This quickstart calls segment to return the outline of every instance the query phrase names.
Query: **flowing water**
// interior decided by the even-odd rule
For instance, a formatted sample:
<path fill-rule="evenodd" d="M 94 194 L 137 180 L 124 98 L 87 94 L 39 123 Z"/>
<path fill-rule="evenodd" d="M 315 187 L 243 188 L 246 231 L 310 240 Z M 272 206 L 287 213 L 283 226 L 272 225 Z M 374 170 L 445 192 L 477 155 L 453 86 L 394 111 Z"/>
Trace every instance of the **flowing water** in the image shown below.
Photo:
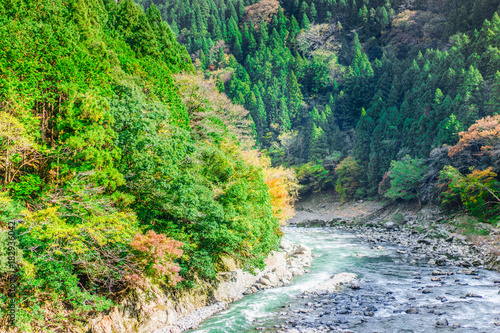
<path fill-rule="evenodd" d="M 309 273 L 295 279 L 292 284 L 284 287 L 261 291 L 232 304 L 228 309 L 208 319 L 197 329 L 190 332 L 205 333 L 233 333 L 254 332 L 257 328 L 266 332 L 277 332 L 276 325 L 288 325 L 290 319 L 295 317 L 294 322 L 307 323 L 318 326 L 348 329 L 354 332 L 500 332 L 500 326 L 495 326 L 495 322 L 500 325 L 500 285 L 494 282 L 500 280 L 500 273 L 477 269 L 478 276 L 459 274 L 443 277 L 441 282 L 430 282 L 431 273 L 435 268 L 425 264 L 411 263 L 401 255 L 397 253 L 398 247 L 373 248 L 352 233 L 329 229 L 303 228 L 287 228 L 285 238 L 293 242 L 305 244 L 310 247 L 315 258 Z M 328 279 L 333 275 L 342 272 L 352 272 L 358 274 L 362 288 L 358 290 L 344 289 L 328 297 L 304 298 L 301 293 Z M 312 304 L 308 302 L 328 304 L 325 312 L 313 311 L 309 314 L 299 314 L 300 309 Z M 367 316 L 357 310 L 373 305 L 376 309 L 373 316 Z M 436 321 L 443 317 L 447 318 L 450 327 L 436 327 Z M 458 267 L 442 267 L 443 270 L 458 272 Z M 404 311 L 413 308 L 418 310 L 418 314 L 408 314 Z M 469 292 L 483 297 L 464 297 Z M 421 293 L 424 288 L 430 293 Z"/>

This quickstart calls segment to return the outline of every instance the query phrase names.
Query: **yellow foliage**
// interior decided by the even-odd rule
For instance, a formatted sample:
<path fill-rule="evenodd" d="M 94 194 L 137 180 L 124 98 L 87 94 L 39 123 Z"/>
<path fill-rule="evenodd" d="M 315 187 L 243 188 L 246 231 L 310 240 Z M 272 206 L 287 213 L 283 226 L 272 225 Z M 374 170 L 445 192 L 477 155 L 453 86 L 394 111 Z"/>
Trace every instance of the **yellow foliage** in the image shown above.
<path fill-rule="evenodd" d="M 40 240 L 47 241 L 52 249 L 57 253 L 61 253 L 61 249 L 77 253 L 84 253 L 92 249 L 102 247 L 110 243 L 128 243 L 139 231 L 135 226 L 135 215 L 122 212 L 113 212 L 108 214 L 87 216 L 83 222 L 79 224 L 73 224 L 69 223 L 60 212 L 60 207 L 56 206 L 51 206 L 47 208 L 33 212 L 28 211 L 24 211 L 25 220 L 20 226 L 25 227 Z"/>
<path fill-rule="evenodd" d="M 458 195 L 466 208 L 475 216 L 482 217 L 486 217 L 490 215 L 494 215 L 498 216 L 498 211 L 500 200 L 498 189 L 497 174 L 493 172 L 491 167 L 484 170 L 475 169 L 469 174 L 463 175 L 455 168 L 451 166 L 445 166 L 441 173 L 441 178 L 447 182 L 448 190 L 443 193 L 445 203 L 449 202 L 453 202 Z"/>
<path fill-rule="evenodd" d="M 20 169 L 25 166 L 33 166 L 37 159 L 35 155 L 37 148 L 33 138 L 32 139 L 21 122 L 6 112 L 0 112 L 0 179 L 2 179 L 5 184 L 10 184 L 18 174 Z"/>
<path fill-rule="evenodd" d="M 294 204 L 298 194 L 298 182 L 295 173 L 292 169 L 287 169 L 281 166 L 272 168 L 269 156 L 262 155 L 256 150 L 243 151 L 244 160 L 248 163 L 258 166 L 262 168 L 265 182 L 268 186 L 271 197 L 271 202 L 273 210 L 273 215 L 283 224 L 295 215 Z"/>
<path fill-rule="evenodd" d="M 4 192 L 0 192 L 0 212 L 6 210 L 9 205 L 11 204 L 12 200 L 8 195 L 8 192 L 6 191 Z"/>

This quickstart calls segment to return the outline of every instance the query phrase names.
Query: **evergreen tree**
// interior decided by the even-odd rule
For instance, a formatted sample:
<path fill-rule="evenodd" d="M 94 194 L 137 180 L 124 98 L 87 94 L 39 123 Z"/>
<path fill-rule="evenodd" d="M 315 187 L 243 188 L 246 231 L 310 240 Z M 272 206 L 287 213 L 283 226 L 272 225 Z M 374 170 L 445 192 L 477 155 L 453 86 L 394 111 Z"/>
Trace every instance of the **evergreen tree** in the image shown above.
<path fill-rule="evenodd" d="M 310 7 L 309 10 L 309 15 L 310 19 L 314 22 L 316 21 L 317 13 L 317 12 L 314 2 L 312 2 Z"/>
<path fill-rule="evenodd" d="M 309 155 L 309 161 L 313 163 L 317 163 L 328 154 L 328 145 L 325 134 L 322 128 L 315 125 L 313 127 L 313 131 L 310 144 Z"/>
<path fill-rule="evenodd" d="M 310 26 L 310 22 L 306 14 L 304 13 L 302 17 L 301 27 L 302 29 L 306 29 L 306 31 L 309 27 Z"/>

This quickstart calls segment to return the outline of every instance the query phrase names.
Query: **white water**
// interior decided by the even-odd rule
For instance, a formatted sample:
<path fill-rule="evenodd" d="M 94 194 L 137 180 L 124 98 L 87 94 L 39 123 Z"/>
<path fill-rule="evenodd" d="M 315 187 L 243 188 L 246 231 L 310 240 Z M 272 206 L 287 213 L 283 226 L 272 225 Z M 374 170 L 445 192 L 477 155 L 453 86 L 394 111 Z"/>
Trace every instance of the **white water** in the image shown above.
<path fill-rule="evenodd" d="M 309 246 L 318 257 L 314 258 L 310 273 L 298 278 L 289 286 L 259 292 L 234 303 L 226 310 L 205 321 L 199 328 L 190 332 L 203 333 L 232 333 L 255 332 L 256 327 L 265 327 L 267 332 L 277 331 L 273 325 L 285 323 L 279 314 L 283 306 L 289 304 L 293 307 L 302 307 L 303 300 L 295 298 L 304 291 L 326 280 L 336 273 L 351 272 L 358 274 L 364 287 L 362 290 L 348 292 L 371 299 L 392 291 L 396 300 L 385 304 L 376 304 L 379 311 L 365 323 L 351 323 L 342 328 L 348 328 L 356 332 L 483 332 L 500 332 L 500 328 L 492 323 L 500 321 L 500 303 L 499 286 L 493 284 L 493 280 L 500 280 L 500 273 L 479 270 L 479 280 L 462 274 L 447 277 L 443 286 L 438 282 L 431 282 L 429 278 L 433 267 L 413 265 L 406 262 L 396 252 L 397 248 L 372 249 L 368 244 L 364 244 L 353 234 L 329 229 L 319 229 L 287 228 L 285 239 Z M 446 317 L 451 324 L 455 323 L 460 324 L 460 328 L 443 328 L 434 326 L 438 317 L 432 311 L 439 313 Z M 417 308 L 427 306 L 419 315 L 409 315 L 403 312 L 408 308 Z M 469 292 L 481 295 L 484 298 L 459 298 Z M 428 285 L 433 290 L 431 294 L 423 294 L 418 289 Z M 415 280 L 411 272 L 419 272 L 422 276 L 422 280 Z M 445 303 L 436 300 L 436 296 L 444 296 L 449 300 Z M 468 283 L 468 286 L 459 286 L 455 279 L 460 279 L 460 283 Z M 332 318 L 350 319 L 350 317 L 338 315 Z M 407 300 L 414 296 L 416 300 Z"/>

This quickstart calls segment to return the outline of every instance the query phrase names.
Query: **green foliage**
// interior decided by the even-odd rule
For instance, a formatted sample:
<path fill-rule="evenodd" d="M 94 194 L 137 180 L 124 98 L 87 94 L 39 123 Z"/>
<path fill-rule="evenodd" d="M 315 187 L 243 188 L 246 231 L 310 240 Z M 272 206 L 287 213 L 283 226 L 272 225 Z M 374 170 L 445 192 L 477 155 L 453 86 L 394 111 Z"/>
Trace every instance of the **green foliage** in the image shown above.
<path fill-rule="evenodd" d="M 465 235 L 469 235 L 487 236 L 490 234 L 490 230 L 479 226 L 479 222 L 477 218 L 472 217 L 468 216 L 460 216 L 453 223 L 457 229 L 457 232 L 461 233 Z"/>
<path fill-rule="evenodd" d="M 298 167 L 296 171 L 297 177 L 301 185 L 300 192 L 302 193 L 315 192 L 319 192 L 324 189 L 332 185 L 333 181 L 333 174 L 324 168 L 323 164 L 316 164 L 309 162 Z"/>
<path fill-rule="evenodd" d="M 353 198 L 359 185 L 359 181 L 361 174 L 361 170 L 356 160 L 353 157 L 349 156 L 345 159 L 336 167 L 335 172 L 337 179 L 335 190 L 340 194 L 342 202 Z"/>
<path fill-rule="evenodd" d="M 177 42 L 174 33 L 154 5 L 145 12 L 132 1 L 70 0 L 42 1 L 20 0 L 0 3 L 0 148 L 0 245 L 1 289 L 8 288 L 5 276 L 5 230 L 10 220 L 23 219 L 16 231 L 20 269 L 18 296 L 18 325 L 21 331 L 80 330 L 89 316 L 111 308 L 129 288 L 142 288 L 151 282 L 172 288 L 184 277 L 184 286 L 191 286 L 200 278 L 214 281 L 223 257 L 234 257 L 242 267 L 262 267 L 269 252 L 276 249 L 282 234 L 263 166 L 248 159 L 242 146 L 251 146 L 247 111 L 220 96 L 215 90 L 205 91 L 208 83 L 195 80 L 192 99 L 188 101 L 183 84 L 190 89 L 194 85 L 173 76 L 181 72 L 191 75 L 194 69 L 185 47 Z M 232 24 L 222 28 L 221 34 L 230 34 L 236 45 L 242 38 L 236 23 L 242 13 L 242 3 L 230 10 Z M 228 86 L 231 92 L 239 91 L 250 91 L 249 78 L 244 68 L 240 66 L 234 74 L 242 81 Z M 205 65 L 211 65 L 213 42 L 204 38 L 193 41 L 205 52 Z M 0 296 L 0 326 L 6 323 L 7 297 Z M 225 62 L 224 49 L 218 46 L 221 63 Z M 234 66 L 238 62 L 232 56 L 228 62 Z M 220 77 L 217 83 L 221 91 L 224 85 Z"/>
<path fill-rule="evenodd" d="M 14 199 L 25 201 L 31 198 L 31 200 L 35 196 L 41 192 L 42 181 L 38 175 L 29 174 L 20 176 L 19 182 L 14 182 L 7 185 L 6 188 L 10 190 Z"/>
<path fill-rule="evenodd" d="M 364 171 L 359 181 L 362 192 L 372 195 L 376 193 L 378 185 L 400 151 L 420 158 L 427 157 L 434 148 L 457 142 L 459 133 L 478 119 L 497 112 L 499 49 L 500 20 L 497 14 L 498 0 L 444 0 L 437 3 L 426 1 L 383 1 L 367 0 L 362 2 L 320 0 L 283 2 L 270 21 L 260 23 L 261 16 L 241 18 L 240 3 L 234 0 L 214 1 L 190 1 L 154 0 L 164 18 L 180 27 L 179 41 L 188 46 L 192 57 L 198 57 L 201 51 L 215 68 L 219 68 L 220 45 L 226 45 L 234 55 L 225 70 L 233 73 L 226 85 L 228 96 L 249 109 L 259 144 L 270 153 L 273 162 L 299 165 L 324 159 L 335 150 L 345 153 L 353 147 L 352 153 Z M 282 151 L 274 149 L 275 137 L 290 131 L 299 133 L 284 160 Z M 322 129 L 329 149 L 324 149 L 323 135 L 317 136 Z M 320 117 L 312 119 L 311 115 L 315 107 Z M 250 6 L 257 0 L 244 2 Z M 341 18 L 342 24 L 331 18 Z"/>
<path fill-rule="evenodd" d="M 443 205 L 455 204 L 458 200 L 469 213 L 476 217 L 489 219 L 493 222 L 498 222 L 498 214 L 500 207 L 500 182 L 496 179 L 497 174 L 491 171 L 491 168 L 481 171 L 473 168 L 470 173 L 466 175 L 461 174 L 457 169 L 451 166 L 446 166 L 441 172 L 440 177 L 447 188 L 442 194 L 443 198 Z"/>
<path fill-rule="evenodd" d="M 424 159 L 414 159 L 407 155 L 402 160 L 398 161 L 392 161 L 388 175 L 390 179 L 391 186 L 384 195 L 385 197 L 393 199 L 411 200 L 416 198 L 420 200 L 420 192 L 419 188 L 421 179 L 427 170 Z"/>

